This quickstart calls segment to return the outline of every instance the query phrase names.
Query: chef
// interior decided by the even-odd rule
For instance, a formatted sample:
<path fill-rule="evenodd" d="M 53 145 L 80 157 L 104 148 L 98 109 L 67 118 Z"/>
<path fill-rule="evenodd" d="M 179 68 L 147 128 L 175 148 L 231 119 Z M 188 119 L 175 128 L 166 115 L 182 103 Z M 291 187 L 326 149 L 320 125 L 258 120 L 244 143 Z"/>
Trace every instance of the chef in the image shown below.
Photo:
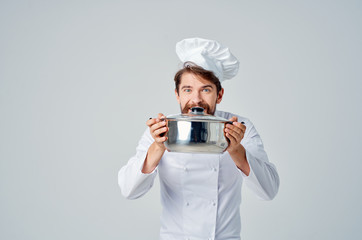
<path fill-rule="evenodd" d="M 199 38 L 189 38 L 176 43 L 176 52 L 184 66 L 175 74 L 175 94 L 182 113 L 188 113 L 192 107 L 204 107 L 205 113 L 229 119 L 234 124 L 226 124 L 225 135 L 229 141 L 229 145 L 225 152 L 218 154 L 180 153 L 167 151 L 164 142 L 168 139 L 165 135 L 168 130 L 166 122 L 161 120 L 166 117 L 161 113 L 155 118 L 150 119 L 146 122 L 147 127 L 136 149 L 136 153 L 118 173 L 118 181 L 122 194 L 128 199 L 135 199 L 140 197 L 150 190 L 158 174 L 160 183 L 162 210 L 160 236 L 160 240 L 203 240 L 208 239 L 223 240 L 240 239 L 241 225 L 240 217 L 241 191 L 244 184 L 263 200 L 271 200 L 276 196 L 279 186 L 279 177 L 275 166 L 269 161 L 261 139 L 252 123 L 249 119 L 232 113 L 216 110 L 216 105 L 222 101 L 224 90 L 220 85 L 224 80 L 231 79 L 237 74 L 239 67 L 239 62 L 228 49 L 215 41 Z"/>

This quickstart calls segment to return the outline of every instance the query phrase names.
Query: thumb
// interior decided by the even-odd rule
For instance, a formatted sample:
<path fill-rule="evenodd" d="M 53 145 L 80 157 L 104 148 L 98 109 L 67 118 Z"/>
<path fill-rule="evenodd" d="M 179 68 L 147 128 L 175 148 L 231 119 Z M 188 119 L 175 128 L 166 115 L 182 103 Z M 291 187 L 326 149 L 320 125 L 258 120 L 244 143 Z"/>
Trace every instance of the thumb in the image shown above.
<path fill-rule="evenodd" d="M 235 116 L 233 116 L 233 117 L 229 119 L 229 121 L 236 122 L 238 121 L 238 118 Z"/>
<path fill-rule="evenodd" d="M 164 118 L 165 118 L 165 115 L 161 113 L 159 113 L 158 116 L 159 119 Z"/>

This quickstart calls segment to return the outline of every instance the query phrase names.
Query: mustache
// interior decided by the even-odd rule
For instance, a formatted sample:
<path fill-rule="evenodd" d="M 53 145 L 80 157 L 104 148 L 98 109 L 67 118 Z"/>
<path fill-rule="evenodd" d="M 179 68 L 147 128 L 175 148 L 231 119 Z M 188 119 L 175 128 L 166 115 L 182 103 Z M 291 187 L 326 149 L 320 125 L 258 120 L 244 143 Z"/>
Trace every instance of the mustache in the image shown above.
<path fill-rule="evenodd" d="M 187 113 L 189 112 L 189 108 L 190 109 L 193 107 L 201 107 L 205 109 L 206 113 L 211 114 L 213 113 L 210 113 L 210 107 L 207 103 L 201 102 L 197 104 L 186 104 L 184 108 L 182 109 L 182 113 Z"/>

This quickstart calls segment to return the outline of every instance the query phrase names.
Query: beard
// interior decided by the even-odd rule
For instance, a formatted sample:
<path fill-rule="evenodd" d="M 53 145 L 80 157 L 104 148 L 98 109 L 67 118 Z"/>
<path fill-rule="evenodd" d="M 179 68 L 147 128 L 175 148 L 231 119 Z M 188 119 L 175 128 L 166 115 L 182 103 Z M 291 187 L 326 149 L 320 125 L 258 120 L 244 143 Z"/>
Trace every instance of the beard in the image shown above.
<path fill-rule="evenodd" d="M 189 113 L 189 109 L 190 111 L 192 107 L 200 107 L 204 108 L 204 112 L 211 115 L 214 115 L 216 108 L 216 103 L 214 109 L 211 109 L 210 105 L 204 102 L 201 102 L 197 104 L 186 104 L 183 109 L 181 105 L 180 106 L 181 112 L 182 114 L 186 114 Z"/>

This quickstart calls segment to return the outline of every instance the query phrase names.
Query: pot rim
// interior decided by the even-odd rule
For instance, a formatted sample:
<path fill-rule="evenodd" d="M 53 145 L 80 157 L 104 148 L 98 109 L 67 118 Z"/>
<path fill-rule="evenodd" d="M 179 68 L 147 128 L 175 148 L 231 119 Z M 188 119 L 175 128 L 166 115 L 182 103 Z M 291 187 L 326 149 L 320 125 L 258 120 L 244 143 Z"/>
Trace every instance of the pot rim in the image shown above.
<path fill-rule="evenodd" d="M 225 123 L 230 122 L 230 121 L 224 118 L 204 113 L 204 109 L 201 107 L 194 107 L 190 109 L 193 110 L 189 113 L 185 113 L 170 115 L 166 117 L 166 120 L 171 121 L 188 121 L 193 122 L 191 121 L 200 122 L 214 122 Z"/>
<path fill-rule="evenodd" d="M 197 117 L 193 118 L 167 118 L 169 117 L 165 118 L 165 120 L 170 121 L 178 121 L 195 122 L 205 122 L 222 123 L 232 123 L 232 122 L 226 119 L 209 119 L 195 118 Z"/>

